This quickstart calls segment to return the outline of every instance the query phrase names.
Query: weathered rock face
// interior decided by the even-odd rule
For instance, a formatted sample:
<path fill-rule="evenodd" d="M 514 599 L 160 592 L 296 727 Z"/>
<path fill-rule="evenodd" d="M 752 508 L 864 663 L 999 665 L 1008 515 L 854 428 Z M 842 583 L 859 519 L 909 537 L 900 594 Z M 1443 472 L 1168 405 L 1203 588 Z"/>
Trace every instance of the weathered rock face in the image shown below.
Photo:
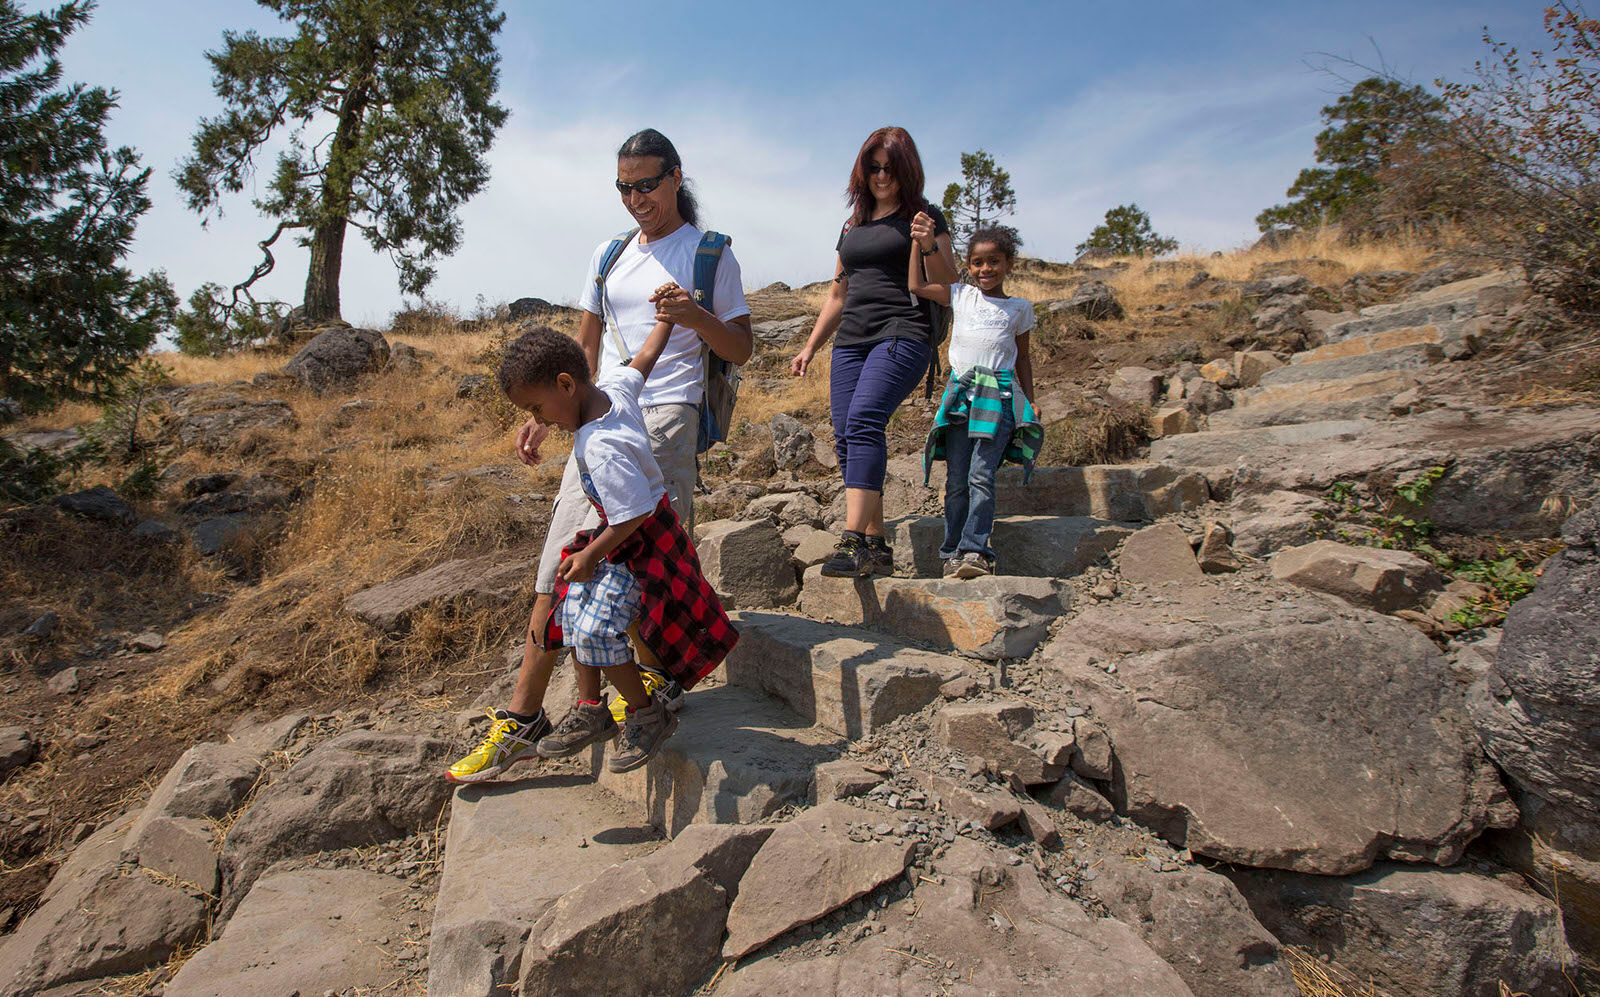
<path fill-rule="evenodd" d="M 1491 671 L 1471 692 L 1473 717 L 1487 752 L 1505 771 L 1540 855 L 1533 856 L 1541 866 L 1554 864 L 1562 881 L 1563 901 L 1571 900 L 1567 925 L 1579 947 L 1600 946 L 1600 851 L 1600 759 L 1595 732 L 1600 729 L 1600 587 L 1600 511 L 1592 509 L 1570 518 L 1561 534 L 1568 548 L 1548 561 L 1536 590 L 1511 608 Z"/>
<path fill-rule="evenodd" d="M 935 718 L 934 735 L 944 745 L 971 758 L 981 759 L 992 764 L 997 771 L 1014 773 L 1024 785 L 1033 786 L 1056 782 L 1065 773 L 1065 763 L 1049 763 L 1035 750 L 1018 742 L 1034 719 L 1033 711 L 1023 703 L 1001 700 L 981 703 L 958 703 L 943 707 Z"/>
<path fill-rule="evenodd" d="M 38 909 L 0 943 L 0 986 L 6 993 L 24 997 L 67 983 L 133 971 L 165 961 L 178 947 L 190 943 L 204 930 L 206 902 L 190 890 L 164 884 L 141 870 L 122 864 L 123 842 L 132 820 L 126 816 L 110 823 L 82 842 L 53 878 Z"/>
<path fill-rule="evenodd" d="M 969 580 L 879 578 L 873 581 L 825 577 L 817 566 L 806 571 L 799 604 L 801 611 L 812 618 L 852 625 L 860 624 L 989 659 L 1027 656 L 1039 645 L 1050 622 L 1064 611 L 1071 599 L 1068 584 L 1057 579 L 992 576 Z"/>
<path fill-rule="evenodd" d="M 1079 516 L 1124 523 L 1147 521 L 1204 504 L 1210 497 L 1205 476 L 1158 464 L 1037 467 L 1029 481 L 1024 484 L 1022 470 L 1014 465 L 1006 465 L 997 473 L 997 510 L 1007 515 Z M 899 518 L 890 514 L 886 498 L 886 518 Z M 942 495 L 942 482 L 937 482 L 938 494 Z"/>
<path fill-rule="evenodd" d="M 1335 878 L 1271 871 L 1233 870 L 1229 873 L 1260 920 L 1282 941 L 1328 955 L 1351 972 L 1389 992 L 1408 994 L 1444 994 L 1495 997 L 1507 991 L 1545 997 L 1572 993 L 1561 972 L 1572 960 L 1561 933 L 1561 920 L 1553 903 L 1503 878 L 1491 878 L 1456 869 L 1416 868 L 1385 863 L 1351 877 Z"/>
<path fill-rule="evenodd" d="M 220 936 L 189 959 L 163 992 L 170 997 L 208 997 L 222 993 L 235 997 L 272 997 L 295 992 L 307 994 L 390 988 L 406 976 L 395 958 L 405 952 L 408 889 L 404 881 L 374 873 L 348 869 L 306 869 L 268 875 L 255 884 Z"/>
<path fill-rule="evenodd" d="M 55 503 L 64 511 L 86 518 L 120 526 L 131 525 L 136 518 L 134 510 L 114 490 L 102 485 L 57 497 Z"/>
<path fill-rule="evenodd" d="M 0 780 L 13 770 L 31 762 L 38 752 L 38 744 L 27 729 L 19 726 L 0 727 Z"/>
<path fill-rule="evenodd" d="M 261 792 L 230 830 L 223 852 L 226 910 L 232 911 L 258 876 L 273 862 L 287 857 L 390 840 L 432 826 L 450 797 L 450 784 L 439 776 L 451 745 L 435 737 L 353 731 L 322 744 Z"/>
<path fill-rule="evenodd" d="M 376 331 L 349 327 L 331 327 L 317 333 L 289 362 L 283 370 L 308 388 L 319 393 L 328 389 L 348 384 L 364 374 L 380 370 L 388 363 L 390 354 L 389 345 L 383 336 Z"/>
<path fill-rule="evenodd" d="M 559 897 L 599 876 L 608 867 L 650 853 L 660 846 L 653 831 L 630 821 L 616 799 L 580 775 L 535 775 L 514 782 L 463 787 L 456 795 L 451 812 L 444 867 L 430 940 L 428 993 L 498 997 L 517 985 L 523 946 L 535 922 Z M 598 828 L 614 829 L 614 833 L 589 839 Z"/>
<path fill-rule="evenodd" d="M 1335 595 L 1355 605 L 1387 613 L 1417 606 L 1425 596 L 1442 588 L 1443 581 L 1432 565 L 1410 552 L 1369 547 L 1359 547 L 1328 541 L 1317 541 L 1310 544 L 1281 551 L 1271 559 L 1274 578 L 1303 587 Z"/>
<path fill-rule="evenodd" d="M 1117 808 L 1181 846 L 1229 862 L 1328 874 L 1360 871 L 1382 856 L 1449 864 L 1483 828 L 1512 824 L 1516 814 L 1468 726 L 1464 703 L 1439 651 L 1406 623 L 1345 608 L 1326 597 L 1304 594 L 1292 603 L 1198 588 L 1159 608 L 1112 604 L 1088 608 L 1071 619 L 1043 654 L 1109 731 L 1116 758 L 1110 786 Z M 1093 661 L 1117 663 L 1113 675 Z"/>
<path fill-rule="evenodd" d="M 695 825 L 656 853 L 607 870 L 601 877 L 562 896 L 534 926 L 522 956 L 521 990 L 522 994 L 599 993 L 642 996 L 689 992 L 717 965 L 729 901 L 751 861 L 773 830 L 769 827 L 747 828 Z M 628 952 L 649 970 L 617 974 L 617 953 Z"/>
<path fill-rule="evenodd" d="M 1330 503 L 1317 498 L 1290 491 L 1274 491 L 1261 494 L 1245 494 L 1232 503 L 1234 546 L 1240 552 L 1253 557 L 1259 557 L 1278 549 L 1307 543 L 1319 529 L 1318 515 L 1328 515 L 1333 509 Z"/>
<path fill-rule="evenodd" d="M 1159 872 L 1144 862 L 1110 861 L 1096 865 L 1098 876 L 1090 885 L 1091 892 L 1106 905 L 1112 916 L 1136 929 L 1156 953 L 1170 963 L 1197 997 L 1300 997 L 1291 973 L 1280 957 L 1279 943 L 1257 919 L 1237 889 L 1226 877 L 1192 864 Z"/>
<path fill-rule="evenodd" d="M 444 605 L 460 610 L 505 604 L 522 595 L 532 584 L 537 564 L 537 559 L 508 560 L 498 555 L 447 561 L 414 575 L 381 583 L 355 593 L 346 602 L 346 609 L 381 630 L 388 632 L 405 630 L 412 614 L 426 605 Z"/>
<path fill-rule="evenodd" d="M 219 452 L 231 449 L 249 433 L 291 429 L 298 424 L 293 411 L 287 402 L 277 399 L 253 400 L 234 392 L 194 392 L 173 403 L 169 426 L 184 448 L 198 448 L 211 452 Z"/>
<path fill-rule="evenodd" d="M 728 520 L 707 524 L 700 533 L 696 546 L 703 572 L 728 609 L 784 606 L 793 602 L 799 591 L 798 580 L 778 530 L 768 519 Z"/>
<path fill-rule="evenodd" d="M 727 918 L 728 937 L 723 948 L 723 958 L 742 958 L 785 932 L 827 914 L 904 872 L 914 848 L 910 841 L 855 842 L 846 835 L 848 823 L 861 821 L 860 812 L 844 804 L 834 803 L 813 808 L 791 822 L 778 827 L 756 855 L 742 881 Z"/>
<path fill-rule="evenodd" d="M 798 959 L 759 956 L 743 960 L 723 976 L 716 992 L 723 997 L 770 997 L 775 994 L 901 995 L 973 992 L 1084 997 L 1175 997 L 1192 993 L 1179 976 L 1130 927 L 1113 918 L 1092 918 L 1065 897 L 1047 891 L 1032 868 L 1009 869 L 995 853 L 961 837 L 934 863 L 933 876 L 917 885 L 918 916 L 879 920 L 880 931 L 861 934 L 834 953 Z M 947 986 L 945 980 L 966 981 L 970 973 L 972 986 Z M 1015 929 L 999 915 L 1004 908 Z"/>
<path fill-rule="evenodd" d="M 774 459 L 779 469 L 794 469 L 803 466 L 812 456 L 815 439 L 810 430 L 795 418 L 785 413 L 779 413 L 773 417 L 770 424 L 773 442 Z"/>
<path fill-rule="evenodd" d="M 1116 558 L 1124 580 L 1142 585 L 1193 584 L 1203 580 L 1203 575 L 1186 535 L 1180 527 L 1171 523 L 1163 523 L 1143 528 L 1127 539 Z"/>

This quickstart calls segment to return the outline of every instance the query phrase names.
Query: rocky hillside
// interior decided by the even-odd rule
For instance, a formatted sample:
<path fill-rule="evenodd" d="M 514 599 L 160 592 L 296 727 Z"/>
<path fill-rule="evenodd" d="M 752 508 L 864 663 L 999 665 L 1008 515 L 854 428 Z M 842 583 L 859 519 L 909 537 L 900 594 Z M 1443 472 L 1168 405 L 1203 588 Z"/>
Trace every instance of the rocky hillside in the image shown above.
<path fill-rule="evenodd" d="M 511 413 L 485 383 L 497 343 L 527 319 L 572 327 L 568 311 L 528 300 L 495 326 L 322 331 L 294 355 L 180 360 L 151 430 L 165 473 L 137 502 L 102 486 L 6 513 L 5 702 L 0 739 L 0 974 L 8 993 L 794 993 L 1577 994 L 1600 956 L 1600 776 L 1593 760 L 1600 690 L 1600 343 L 1534 295 L 1520 276 L 1414 248 L 1312 245 L 1215 258 L 1079 267 L 1030 262 L 1012 281 L 1040 315 L 1033 349 L 1050 444 L 1031 482 L 1004 472 L 995 537 L 1001 574 L 969 582 L 938 578 L 942 466 L 924 487 L 920 451 L 932 405 L 916 398 L 895 417 L 887 504 L 900 571 L 869 583 L 820 576 L 841 510 L 822 377 L 790 380 L 785 367 L 824 290 L 775 286 L 751 293 L 758 337 L 732 441 L 707 455 L 697 542 L 744 635 L 728 664 L 687 698 L 678 733 L 649 767 L 618 777 L 592 759 L 522 765 L 503 783 L 451 792 L 441 768 L 482 734 L 483 709 L 509 694 L 541 528 L 564 454 L 531 473 L 508 460 Z M 62 446 L 77 431 L 58 419 L 22 427 L 31 443 Z"/>

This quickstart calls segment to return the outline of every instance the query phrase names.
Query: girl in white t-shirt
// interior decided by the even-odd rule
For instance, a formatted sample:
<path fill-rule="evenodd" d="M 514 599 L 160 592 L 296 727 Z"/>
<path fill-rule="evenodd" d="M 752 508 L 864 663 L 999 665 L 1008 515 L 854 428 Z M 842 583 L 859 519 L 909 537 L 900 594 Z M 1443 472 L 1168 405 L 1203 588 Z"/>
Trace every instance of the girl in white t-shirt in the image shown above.
<path fill-rule="evenodd" d="M 995 475 L 1003 461 L 1020 462 L 1029 471 L 1043 441 L 1040 420 L 1029 399 L 1034 395 L 1028 335 L 1035 321 L 1031 302 L 1005 294 L 1004 283 L 1016 260 L 1015 234 L 1001 227 L 976 230 L 968 242 L 967 269 L 975 285 L 928 283 L 918 245 L 933 233 L 933 219 L 922 213 L 913 221 L 908 286 L 913 294 L 952 308 L 949 354 L 950 377 L 925 450 L 926 469 L 937 459 L 946 459 L 945 534 L 940 551 L 944 577 L 972 578 L 995 573 L 995 554 L 989 543 L 995 516 Z"/>

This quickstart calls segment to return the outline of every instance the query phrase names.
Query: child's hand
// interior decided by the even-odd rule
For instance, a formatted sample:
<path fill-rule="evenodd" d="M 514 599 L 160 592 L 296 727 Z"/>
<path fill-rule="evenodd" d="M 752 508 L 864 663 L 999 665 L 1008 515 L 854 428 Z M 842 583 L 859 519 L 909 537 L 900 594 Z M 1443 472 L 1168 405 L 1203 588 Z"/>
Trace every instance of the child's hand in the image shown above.
<path fill-rule="evenodd" d="M 549 425 L 539 423 L 536 418 L 530 417 L 518 430 L 515 448 L 517 458 L 527 466 L 536 467 L 540 464 L 539 447 L 551 431 Z"/>
<path fill-rule="evenodd" d="M 932 218 L 926 211 L 920 211 L 914 217 L 910 225 L 910 235 L 917 243 L 920 249 L 926 252 L 931 251 L 935 246 L 935 226 Z"/>
<path fill-rule="evenodd" d="M 649 299 L 656 307 L 656 321 L 669 323 L 690 328 L 697 314 L 703 311 L 694 301 L 691 294 L 674 282 L 669 282 L 656 289 Z"/>
<path fill-rule="evenodd" d="M 588 555 L 588 551 L 579 551 L 563 560 L 557 570 L 557 576 L 568 582 L 586 582 L 592 579 L 596 565 L 596 561 Z"/>

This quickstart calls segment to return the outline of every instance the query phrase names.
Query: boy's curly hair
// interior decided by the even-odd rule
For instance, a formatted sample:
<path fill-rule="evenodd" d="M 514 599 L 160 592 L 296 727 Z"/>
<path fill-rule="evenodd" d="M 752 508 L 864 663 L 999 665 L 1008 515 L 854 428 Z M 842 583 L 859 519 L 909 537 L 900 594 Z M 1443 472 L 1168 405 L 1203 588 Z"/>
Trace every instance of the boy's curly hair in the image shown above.
<path fill-rule="evenodd" d="M 972 232 L 967 242 L 969 258 L 973 247 L 983 243 L 992 243 L 1008 261 L 1015 261 L 1019 246 L 1015 232 L 1006 227 L 982 227 Z"/>
<path fill-rule="evenodd" d="M 581 384 L 590 381 L 590 372 L 586 354 L 574 339 L 548 326 L 539 325 L 520 335 L 508 345 L 497 371 L 497 379 L 502 392 L 508 393 L 515 387 L 553 383 L 561 373 L 567 373 Z"/>

